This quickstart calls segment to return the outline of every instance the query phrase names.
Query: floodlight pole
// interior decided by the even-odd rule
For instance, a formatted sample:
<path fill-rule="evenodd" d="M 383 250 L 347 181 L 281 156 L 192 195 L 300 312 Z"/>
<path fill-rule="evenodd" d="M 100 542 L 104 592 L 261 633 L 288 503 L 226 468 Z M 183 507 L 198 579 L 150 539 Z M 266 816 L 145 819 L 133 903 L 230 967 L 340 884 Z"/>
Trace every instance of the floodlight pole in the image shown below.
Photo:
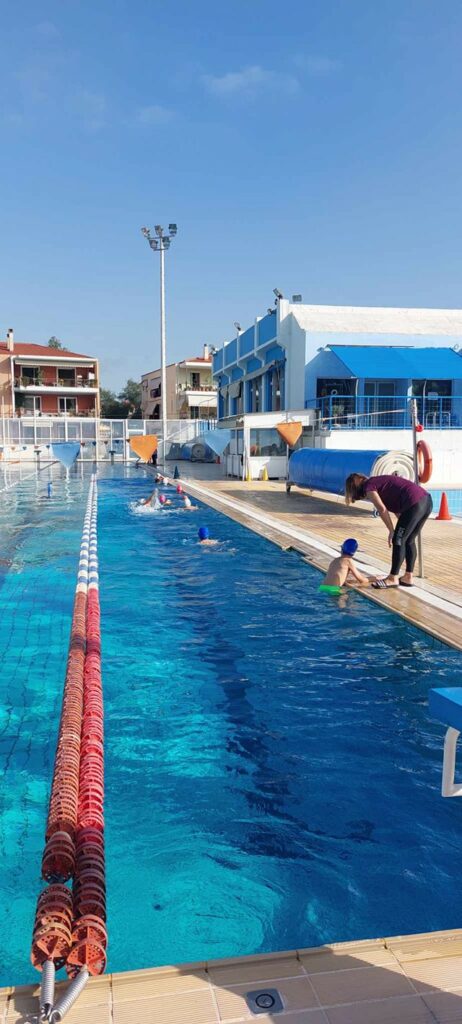
<path fill-rule="evenodd" d="M 163 463 L 165 468 L 167 449 L 167 431 L 168 427 L 167 412 L 167 396 L 166 373 L 166 337 L 165 314 L 165 267 L 164 263 L 165 253 L 165 249 L 161 237 L 160 254 L 160 319 L 161 353 L 161 385 L 162 407 L 162 425 L 163 447 Z"/>
<path fill-rule="evenodd" d="M 165 467 L 167 448 L 168 412 L 167 407 L 166 349 L 166 327 L 165 304 L 165 251 L 170 245 L 177 232 L 177 224 L 169 224 L 169 233 L 165 233 L 163 227 L 159 225 L 155 225 L 155 236 L 146 228 L 141 229 L 150 246 L 153 251 L 159 251 L 160 257 L 160 346 L 161 368 L 161 391 L 162 413 L 162 437 L 163 441 L 162 454 L 162 461 Z"/>

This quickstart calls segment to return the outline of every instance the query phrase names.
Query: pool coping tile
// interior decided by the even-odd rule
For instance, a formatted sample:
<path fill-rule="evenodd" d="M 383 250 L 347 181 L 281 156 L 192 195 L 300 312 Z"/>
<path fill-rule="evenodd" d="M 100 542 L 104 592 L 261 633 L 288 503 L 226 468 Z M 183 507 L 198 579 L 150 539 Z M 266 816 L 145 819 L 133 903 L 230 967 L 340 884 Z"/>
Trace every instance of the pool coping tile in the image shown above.
<path fill-rule="evenodd" d="M 380 1000 L 340 1005 L 325 1010 L 328 1024 L 435 1024 L 435 1019 L 431 1012 L 419 995 L 414 994 L 409 996 L 390 998 Z"/>
<path fill-rule="evenodd" d="M 409 995 L 415 995 L 415 989 L 399 964 L 396 962 L 383 967 L 367 966 L 329 972 L 312 974 L 309 979 L 322 1007 L 333 1007 L 343 1004 L 358 1003 Z"/>
<path fill-rule="evenodd" d="M 142 1016 L 143 1024 L 218 1024 L 219 1019 L 216 1007 L 210 988 L 188 992 L 154 996 L 142 999 Z M 140 1021 L 140 1000 L 126 1000 L 113 1004 L 113 1024 L 130 1024 Z"/>
<path fill-rule="evenodd" d="M 265 979 L 265 985 L 261 988 L 275 988 L 280 994 L 285 1010 L 291 1012 L 321 1009 L 315 993 L 308 977 L 302 974 L 296 977 L 289 977 L 276 979 L 270 978 Z M 246 993 L 256 984 L 252 981 L 247 981 L 247 983 L 238 985 L 214 986 L 214 993 L 219 1011 L 220 1021 L 227 1022 L 238 1020 L 254 1020 L 258 1023 L 259 1017 L 252 1014 L 245 1000 Z M 281 1014 L 281 1022 L 285 1015 Z"/>

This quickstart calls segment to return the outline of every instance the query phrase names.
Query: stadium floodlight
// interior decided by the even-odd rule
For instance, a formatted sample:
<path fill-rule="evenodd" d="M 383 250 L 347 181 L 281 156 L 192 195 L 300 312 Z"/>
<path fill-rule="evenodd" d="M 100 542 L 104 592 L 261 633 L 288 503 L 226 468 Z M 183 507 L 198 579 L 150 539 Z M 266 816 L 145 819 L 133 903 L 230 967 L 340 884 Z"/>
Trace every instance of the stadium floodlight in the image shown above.
<path fill-rule="evenodd" d="M 146 227 L 141 228 L 141 232 L 148 242 L 151 249 L 160 253 L 160 310 L 161 388 L 162 428 L 163 461 L 165 466 L 167 450 L 167 394 L 166 371 L 166 339 L 165 316 L 165 279 L 164 256 L 166 250 L 170 247 L 171 241 L 177 232 L 177 224 L 169 224 L 169 234 L 165 234 L 162 226 L 158 224 L 154 229 L 156 237 L 152 235 L 150 230 Z"/>

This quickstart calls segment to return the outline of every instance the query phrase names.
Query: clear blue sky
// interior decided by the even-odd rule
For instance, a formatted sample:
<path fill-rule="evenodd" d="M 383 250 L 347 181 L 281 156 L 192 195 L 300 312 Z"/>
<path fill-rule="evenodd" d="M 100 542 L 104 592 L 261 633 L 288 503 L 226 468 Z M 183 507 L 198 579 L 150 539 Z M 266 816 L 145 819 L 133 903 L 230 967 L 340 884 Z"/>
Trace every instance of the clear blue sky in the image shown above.
<path fill-rule="evenodd" d="M 0 185 L 1 215 L 0 336 L 13 325 L 17 339 L 44 343 L 54 333 L 69 347 L 101 356 L 104 384 L 116 388 L 159 363 L 158 262 L 139 233 L 143 224 L 178 222 L 178 235 L 167 257 L 169 358 L 175 359 L 199 352 L 202 342 L 220 343 L 232 336 L 234 319 L 246 325 L 271 304 L 273 287 L 315 303 L 451 306 L 461 305 L 461 187 L 462 3 L 458 0 L 243 0 L 22 0 L 2 6 L 1 145 Z"/>

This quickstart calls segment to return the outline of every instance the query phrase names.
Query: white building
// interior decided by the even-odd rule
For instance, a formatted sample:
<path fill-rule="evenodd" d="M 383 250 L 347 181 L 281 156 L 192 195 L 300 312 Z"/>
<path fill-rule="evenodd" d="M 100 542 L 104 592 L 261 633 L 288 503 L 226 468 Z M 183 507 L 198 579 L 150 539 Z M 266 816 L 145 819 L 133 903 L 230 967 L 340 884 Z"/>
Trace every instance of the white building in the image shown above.
<path fill-rule="evenodd" d="M 409 399 L 416 398 L 421 421 L 430 434 L 435 454 L 435 472 L 438 484 L 462 487 L 462 359 L 458 353 L 462 345 L 462 310 L 318 306 L 280 299 L 276 308 L 216 351 L 213 358 L 213 374 L 219 390 L 219 422 L 224 426 L 237 428 L 235 439 L 236 454 L 250 455 L 251 448 L 258 455 L 277 443 L 276 424 L 286 417 L 295 418 L 297 409 L 310 415 L 301 443 L 330 448 L 409 448 Z M 256 441 L 257 419 L 251 426 L 247 445 L 245 430 L 249 416 L 265 415 Z M 268 462 L 269 476 L 278 467 Z M 262 430 L 272 431 L 265 439 Z"/>

